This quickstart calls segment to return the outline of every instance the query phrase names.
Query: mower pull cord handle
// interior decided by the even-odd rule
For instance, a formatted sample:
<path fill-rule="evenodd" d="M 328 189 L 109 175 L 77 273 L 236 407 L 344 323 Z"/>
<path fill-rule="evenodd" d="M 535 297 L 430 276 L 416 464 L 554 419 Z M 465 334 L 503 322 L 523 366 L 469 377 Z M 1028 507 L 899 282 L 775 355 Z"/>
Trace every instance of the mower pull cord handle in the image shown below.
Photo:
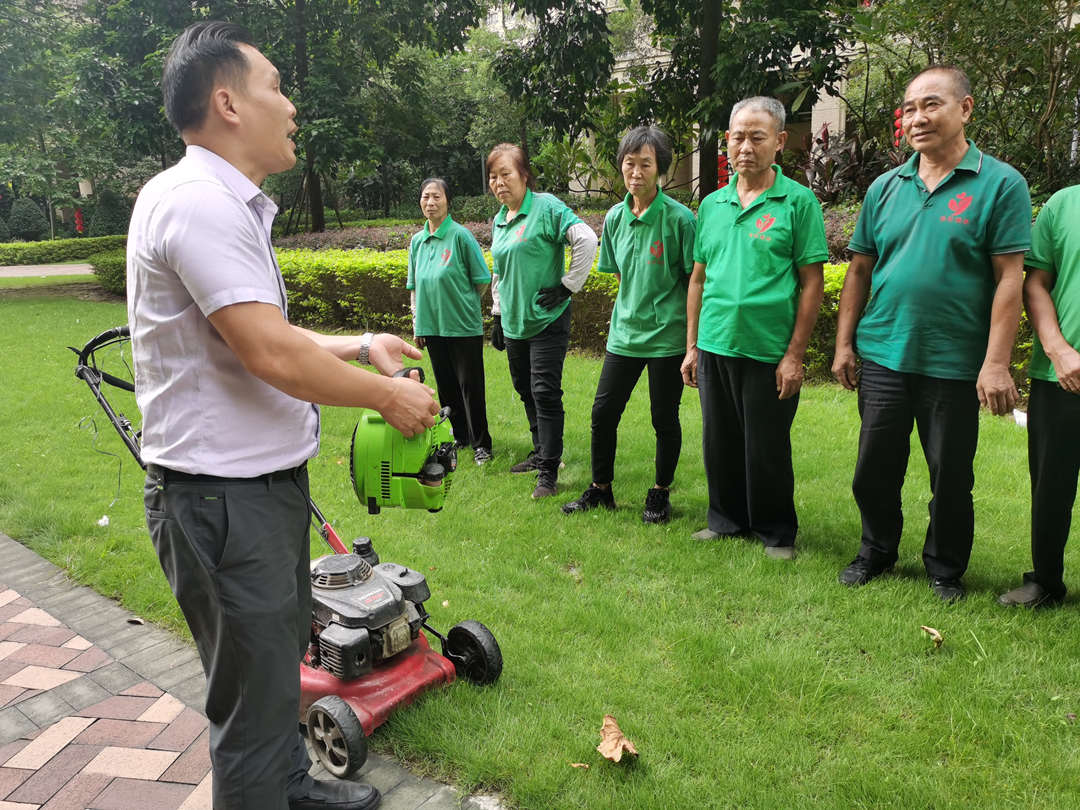
<path fill-rule="evenodd" d="M 392 375 L 392 377 L 409 377 L 412 371 L 416 371 L 418 375 L 417 380 L 422 383 L 425 381 L 425 373 L 423 368 L 419 367 L 404 367 Z"/>

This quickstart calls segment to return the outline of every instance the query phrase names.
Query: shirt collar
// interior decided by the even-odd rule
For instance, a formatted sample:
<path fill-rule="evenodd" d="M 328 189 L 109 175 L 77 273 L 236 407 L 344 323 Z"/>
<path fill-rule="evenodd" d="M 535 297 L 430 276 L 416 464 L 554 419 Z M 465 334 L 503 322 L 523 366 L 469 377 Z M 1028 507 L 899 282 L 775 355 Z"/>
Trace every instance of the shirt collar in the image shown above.
<path fill-rule="evenodd" d="M 960 170 L 980 174 L 983 162 L 983 155 L 971 139 L 965 139 L 969 147 L 953 171 Z M 901 177 L 910 178 L 916 175 L 918 171 L 920 153 L 916 152 L 899 168 L 898 173 Z"/>
<path fill-rule="evenodd" d="M 645 211 L 639 216 L 634 215 L 632 209 L 632 205 L 633 197 L 629 192 L 624 199 L 624 204 L 628 213 L 631 218 L 631 222 L 636 221 L 648 225 L 652 225 L 657 218 L 664 204 L 662 199 L 663 195 L 662 189 L 658 185 L 656 196 Z"/>
<path fill-rule="evenodd" d="M 770 198 L 786 197 L 788 180 L 784 176 L 781 167 L 777 164 L 772 164 L 771 168 L 776 172 L 772 185 L 767 189 L 746 208 L 750 208 L 760 201 Z M 737 191 L 738 172 L 731 175 L 728 185 L 719 190 L 716 200 L 718 204 L 724 203 L 741 205 Z"/>
<path fill-rule="evenodd" d="M 421 243 L 425 242 L 429 239 L 433 238 L 441 240 L 446 237 L 446 233 L 454 222 L 448 214 L 447 216 L 433 234 L 430 232 L 427 223 L 423 225 Z"/>
<path fill-rule="evenodd" d="M 266 194 L 238 169 L 222 157 L 203 147 L 196 145 L 188 145 L 184 157 L 199 164 L 242 200 L 260 221 L 268 236 L 271 232 L 272 224 L 279 208 Z"/>
<path fill-rule="evenodd" d="M 533 194 L 532 190 L 527 188 L 522 204 L 517 213 L 511 222 L 523 216 L 525 216 L 530 212 L 533 199 Z M 499 227 L 504 227 L 510 223 L 506 221 L 506 216 L 508 209 L 504 204 L 500 209 L 495 218 L 495 225 Z"/>

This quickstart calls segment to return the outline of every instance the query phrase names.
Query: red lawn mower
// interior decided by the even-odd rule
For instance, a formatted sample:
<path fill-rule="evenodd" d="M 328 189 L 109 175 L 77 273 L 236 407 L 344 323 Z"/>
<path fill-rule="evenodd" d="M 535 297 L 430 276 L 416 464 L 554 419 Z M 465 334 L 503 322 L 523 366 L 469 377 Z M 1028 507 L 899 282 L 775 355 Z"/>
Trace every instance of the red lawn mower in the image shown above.
<path fill-rule="evenodd" d="M 309 501 L 314 524 L 334 553 L 312 561 L 312 634 L 308 651 L 300 667 L 301 689 L 300 716 L 319 761 L 334 777 L 345 778 L 362 766 L 367 756 L 366 738 L 397 708 L 412 702 L 423 690 L 452 683 L 458 675 L 477 685 L 494 684 L 502 672 L 502 653 L 493 635 L 482 623 L 470 619 L 453 626 L 445 636 L 430 626 L 424 603 L 431 595 L 423 574 L 406 566 L 380 561 L 368 536 L 355 539 L 350 552 L 313 501 Z M 445 408 L 436 426 L 409 440 L 383 421 L 379 413 L 363 409 L 352 437 L 350 474 L 355 493 L 373 515 L 387 506 L 441 510 L 456 467 L 456 453 Z M 79 349 L 75 375 L 86 383 L 136 461 L 143 467 L 139 430 L 109 403 L 102 391 L 103 383 L 134 393 L 132 381 L 101 370 L 97 353 L 110 349 L 121 353 L 130 339 L 127 325 L 104 331 Z M 440 640 L 441 654 L 431 649 L 424 630 Z"/>

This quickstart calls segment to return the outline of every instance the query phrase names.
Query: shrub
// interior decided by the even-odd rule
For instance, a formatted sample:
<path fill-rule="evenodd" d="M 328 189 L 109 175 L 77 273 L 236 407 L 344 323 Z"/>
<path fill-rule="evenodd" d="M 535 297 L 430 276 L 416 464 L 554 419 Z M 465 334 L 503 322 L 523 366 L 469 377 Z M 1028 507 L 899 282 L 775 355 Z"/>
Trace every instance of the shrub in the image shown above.
<path fill-rule="evenodd" d="M 96 253 L 123 248 L 126 243 L 126 235 L 95 238 L 60 239 L 26 244 L 20 243 L 0 244 L 0 265 L 18 265 L 49 264 L 84 260 Z"/>
<path fill-rule="evenodd" d="M 6 223 L 2 216 L 0 219 L 0 243 L 10 241 L 11 237 L 10 232 Z"/>
<path fill-rule="evenodd" d="M 450 209 L 451 216 L 458 222 L 490 222 L 501 206 L 497 199 L 491 194 L 476 196 L 459 196 L 452 199 Z"/>
<path fill-rule="evenodd" d="M 9 231 L 14 238 L 29 241 L 43 240 L 48 237 L 50 232 L 48 220 L 35 201 L 29 198 L 18 198 L 13 203 L 8 222 Z"/>
<path fill-rule="evenodd" d="M 131 212 L 127 201 L 122 195 L 106 187 L 98 193 L 90 220 L 88 236 L 95 237 L 127 233 Z"/>
<path fill-rule="evenodd" d="M 834 262 L 842 262 L 847 261 L 849 254 L 847 248 L 854 231 L 860 208 L 858 203 L 845 203 L 826 206 L 824 214 L 827 244 L 830 260 Z"/>
<path fill-rule="evenodd" d="M 89 257 L 88 262 L 92 265 L 93 271 L 102 287 L 107 290 L 121 296 L 126 295 L 126 251 L 122 249 L 116 249 L 95 254 Z"/>

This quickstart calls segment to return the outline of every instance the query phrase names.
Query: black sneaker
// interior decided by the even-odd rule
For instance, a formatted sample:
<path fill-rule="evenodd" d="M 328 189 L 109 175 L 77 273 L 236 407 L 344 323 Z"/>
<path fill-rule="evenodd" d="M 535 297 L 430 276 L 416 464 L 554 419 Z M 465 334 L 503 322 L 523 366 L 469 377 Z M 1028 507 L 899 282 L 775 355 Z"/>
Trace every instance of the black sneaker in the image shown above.
<path fill-rule="evenodd" d="M 537 484 L 531 496 L 534 500 L 553 496 L 557 494 L 557 469 L 546 469 L 540 466 L 539 470 Z"/>
<path fill-rule="evenodd" d="M 611 488 L 604 488 L 590 485 L 578 499 L 564 504 L 561 508 L 565 514 L 588 511 L 602 506 L 613 511 L 616 507 Z"/>
<path fill-rule="evenodd" d="M 484 447 L 477 447 L 474 451 L 474 460 L 477 466 L 481 466 L 492 460 L 492 454 L 491 450 Z"/>
<path fill-rule="evenodd" d="M 510 472 L 516 474 L 526 473 L 536 471 L 539 467 L 539 458 L 535 450 L 529 453 L 527 457 L 510 468 Z"/>
<path fill-rule="evenodd" d="M 957 601 L 964 598 L 966 591 L 962 583 L 959 579 L 932 577 L 930 583 L 931 591 L 944 602 L 948 603 Z"/>
<path fill-rule="evenodd" d="M 838 574 L 838 582 L 850 586 L 861 586 L 866 584 L 891 569 L 893 566 L 875 567 L 868 560 L 858 557 Z"/>
<path fill-rule="evenodd" d="M 663 488 L 651 488 L 646 492 L 645 505 L 642 517 L 643 522 L 649 524 L 666 523 L 670 521 L 672 512 L 668 490 Z"/>

